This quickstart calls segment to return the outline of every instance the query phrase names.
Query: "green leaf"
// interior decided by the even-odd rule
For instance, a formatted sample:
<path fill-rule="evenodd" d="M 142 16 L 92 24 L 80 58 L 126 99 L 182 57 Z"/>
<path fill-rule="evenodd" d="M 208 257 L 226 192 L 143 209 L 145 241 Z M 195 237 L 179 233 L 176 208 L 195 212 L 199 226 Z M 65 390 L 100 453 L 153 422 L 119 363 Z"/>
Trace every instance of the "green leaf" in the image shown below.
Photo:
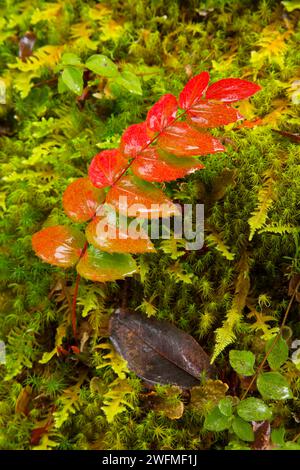
<path fill-rule="evenodd" d="M 229 353 L 229 358 L 230 364 L 235 371 L 239 374 L 246 376 L 249 376 L 254 375 L 255 372 L 253 368 L 255 361 L 255 356 L 251 351 L 247 351 L 243 350 L 244 351 L 236 350 L 231 350 Z"/>
<path fill-rule="evenodd" d="M 116 83 L 120 85 L 130 92 L 131 93 L 135 94 L 142 95 L 142 91 L 140 79 L 135 75 L 131 72 L 127 71 L 125 71 L 120 74 L 120 76 L 116 79 Z"/>
<path fill-rule="evenodd" d="M 251 425 L 246 421 L 238 416 L 233 418 L 232 427 L 234 432 L 237 436 L 239 438 L 242 440 L 250 442 L 254 441 L 254 433 Z"/>
<path fill-rule="evenodd" d="M 83 88 L 83 70 L 78 69 L 72 66 L 68 66 L 63 70 L 62 75 L 62 80 L 68 88 L 76 94 L 80 96 L 82 94 Z"/>
<path fill-rule="evenodd" d="M 77 270 L 80 275 L 85 278 L 94 281 L 102 282 L 113 281 L 119 279 L 123 279 L 124 277 L 132 275 L 137 269 L 136 263 L 130 254 L 110 253 L 103 252 L 91 246 L 90 246 L 77 265 Z"/>
<path fill-rule="evenodd" d="M 288 1 L 283 1 L 281 2 L 284 6 L 288 12 L 292 12 L 296 9 L 300 9 L 300 1 L 296 0 L 292 0 Z"/>
<path fill-rule="evenodd" d="M 105 77 L 110 78 L 116 77 L 120 74 L 117 67 L 109 58 L 104 55 L 92 55 L 87 61 L 85 65 L 86 65 L 87 68 L 95 73 Z"/>
<path fill-rule="evenodd" d="M 133 410 L 133 405 L 129 402 L 130 394 L 132 394 L 132 387 L 127 379 L 121 379 L 118 377 L 115 381 L 110 384 L 109 389 L 103 397 L 103 405 L 101 408 L 104 412 L 106 416 L 108 423 L 112 423 L 114 420 L 116 415 L 126 411 L 127 407 Z M 127 394 L 129 396 L 127 399 Z"/>
<path fill-rule="evenodd" d="M 62 64 L 65 65 L 80 65 L 81 63 L 80 57 L 78 55 L 71 53 L 66 53 L 62 55 L 61 60 Z"/>
<path fill-rule="evenodd" d="M 279 400 L 284 400 L 288 399 L 293 398 L 293 396 L 289 386 L 289 384 L 284 376 L 278 372 L 267 372 L 259 375 L 257 379 L 257 387 L 259 391 L 264 399 Z"/>
<path fill-rule="evenodd" d="M 65 84 L 62 78 L 62 75 L 59 75 L 58 80 L 58 93 L 60 93 L 60 94 L 65 92 L 69 90 L 68 86 Z"/>
<path fill-rule="evenodd" d="M 277 429 L 272 429 L 271 433 L 271 437 L 272 443 L 279 446 L 283 446 L 285 443 L 284 438 L 285 434 L 285 430 L 284 427 L 281 427 Z"/>
<path fill-rule="evenodd" d="M 282 364 L 284 364 L 288 357 L 288 347 L 286 341 L 280 336 L 281 337 L 276 341 L 276 338 L 276 337 L 268 341 L 265 348 L 266 353 L 271 348 L 274 343 L 275 340 L 276 342 L 274 346 L 267 359 L 269 365 L 271 369 L 278 369 L 280 368 Z"/>
<path fill-rule="evenodd" d="M 255 397 L 250 397 L 240 402 L 237 407 L 237 412 L 239 416 L 243 419 L 247 421 L 257 421 L 270 420 L 272 416 L 272 412 L 268 405 L 264 403 L 261 399 L 253 398 Z"/>
<path fill-rule="evenodd" d="M 220 401 L 218 405 L 219 409 L 224 416 L 230 417 L 232 414 L 232 398 L 230 397 L 226 397 L 221 400 Z"/>
<path fill-rule="evenodd" d="M 282 450 L 300 450 L 300 444 L 292 441 L 288 441 L 279 449 Z"/>
<path fill-rule="evenodd" d="M 42 357 L 39 361 L 40 364 L 45 364 L 49 362 L 56 354 L 57 356 L 57 349 L 56 347 L 50 352 L 44 352 Z"/>
<path fill-rule="evenodd" d="M 231 423 L 231 418 L 226 416 L 222 414 L 218 406 L 217 406 L 206 416 L 204 424 L 204 428 L 210 431 L 211 431 L 219 432 L 230 428 Z"/>

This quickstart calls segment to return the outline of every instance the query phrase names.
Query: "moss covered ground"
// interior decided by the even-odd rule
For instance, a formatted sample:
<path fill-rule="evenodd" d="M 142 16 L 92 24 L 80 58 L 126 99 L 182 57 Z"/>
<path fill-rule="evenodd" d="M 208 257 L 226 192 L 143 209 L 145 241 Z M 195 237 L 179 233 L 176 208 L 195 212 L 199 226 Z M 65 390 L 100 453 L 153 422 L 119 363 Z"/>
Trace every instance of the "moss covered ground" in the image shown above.
<path fill-rule="evenodd" d="M 291 348 L 300 337 L 299 305 L 295 291 L 300 275 L 299 202 L 300 198 L 299 143 L 274 131 L 299 132 L 300 11 L 295 2 L 235 0 L 134 0 L 47 2 L 43 0 L 17 1 L 1 0 L 0 5 L 0 156 L 1 188 L 0 196 L 1 238 L 0 268 L 1 290 L 0 338 L 6 345 L 6 359 L 0 367 L 0 449 L 204 449 L 299 448 L 300 392 L 300 361 Z M 263 91 L 237 105 L 249 125 L 229 125 L 214 132 L 226 145 L 226 153 L 206 157 L 204 169 L 182 180 L 165 184 L 165 190 L 176 202 L 205 203 L 206 240 L 203 250 L 186 252 L 179 242 L 160 240 L 157 253 L 138 256 L 139 274 L 127 280 L 103 284 L 80 280 L 77 306 L 81 353 L 76 355 L 70 348 L 72 341 L 70 310 L 76 275 L 72 269 L 66 271 L 43 263 L 31 249 L 31 235 L 43 226 L 68 222 L 61 208 L 61 195 L 70 182 L 86 173 L 92 157 L 101 149 L 115 147 L 126 126 L 143 121 L 148 110 L 164 93 L 178 93 L 189 78 L 204 70 L 210 71 L 212 81 L 227 77 L 238 77 L 259 83 Z M 172 323 L 192 335 L 213 358 L 219 373 L 218 381 L 207 381 L 205 376 L 197 389 L 185 394 L 175 387 L 159 386 L 151 393 L 132 372 L 128 372 L 108 342 L 107 322 L 114 309 L 124 303 L 127 307 Z M 98 52 L 110 58 L 131 79 L 124 85 L 99 76 L 93 79 L 87 99 L 81 99 L 58 80 L 62 67 L 62 53 L 75 53 L 83 61 Z M 274 373 L 274 383 L 288 391 L 287 395 L 264 390 L 254 382 L 248 391 L 251 376 L 239 373 L 230 356 L 230 351 L 243 350 L 255 356 L 254 372 L 264 359 L 266 347 L 279 333 L 284 344 L 274 365 L 265 362 L 259 373 Z M 236 431 L 243 412 L 236 412 L 240 404 L 250 397 L 260 399 L 273 415 L 242 421 L 242 431 Z M 28 31 L 35 34 L 35 42 L 31 57 L 18 60 L 19 41 Z M 215 408 L 226 395 L 235 410 L 228 425 L 218 425 L 226 414 Z M 264 423 L 263 439 L 253 438 L 245 421 Z"/>

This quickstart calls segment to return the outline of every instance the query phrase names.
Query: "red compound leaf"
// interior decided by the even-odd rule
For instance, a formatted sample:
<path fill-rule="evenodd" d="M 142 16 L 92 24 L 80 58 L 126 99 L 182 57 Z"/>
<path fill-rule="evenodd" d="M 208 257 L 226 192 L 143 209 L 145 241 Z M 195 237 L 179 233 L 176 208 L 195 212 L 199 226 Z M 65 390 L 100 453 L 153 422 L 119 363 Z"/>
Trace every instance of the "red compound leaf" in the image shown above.
<path fill-rule="evenodd" d="M 196 127 L 205 128 L 210 128 L 222 126 L 231 123 L 235 122 L 244 117 L 235 109 L 228 105 L 222 103 L 212 102 L 205 100 L 201 100 L 198 104 L 192 107 L 188 112 L 188 122 Z"/>
<path fill-rule="evenodd" d="M 91 182 L 88 177 L 84 178 L 79 178 L 68 186 L 63 195 L 63 207 L 66 214 L 69 218 L 77 222 L 84 222 L 92 218 L 95 214 L 99 205 L 105 201 L 105 194 L 103 190 L 96 188 Z"/>
<path fill-rule="evenodd" d="M 106 202 L 117 208 L 120 213 L 132 217 L 137 216 L 141 218 L 150 218 L 167 217 L 173 215 L 178 214 L 178 210 L 171 200 L 166 197 L 164 193 L 153 185 L 136 177 L 130 177 L 128 176 L 123 178 L 115 185 L 110 189 L 107 195 Z"/>
<path fill-rule="evenodd" d="M 153 148 L 149 148 L 142 153 L 133 163 L 131 167 L 135 175 L 149 182 L 159 182 L 170 181 L 182 178 L 188 174 L 192 173 L 197 170 L 204 168 L 203 164 L 199 162 L 194 158 L 183 158 L 185 157 L 178 158 L 164 153 Z"/>
<path fill-rule="evenodd" d="M 35 252 L 42 260 L 50 264 L 66 268 L 75 265 L 81 255 L 85 242 L 85 236 L 78 230 L 71 227 L 60 225 L 45 228 L 33 235 L 32 240 L 32 245 Z"/>
<path fill-rule="evenodd" d="M 178 107 L 176 97 L 171 94 L 167 94 L 162 96 L 158 102 L 150 109 L 147 115 L 146 123 L 149 135 L 153 135 L 153 133 L 160 132 L 164 130 L 164 128 L 171 124 L 174 119 L 175 119 Z"/>
<path fill-rule="evenodd" d="M 123 134 L 121 139 L 120 150 L 126 157 L 134 158 L 150 143 L 150 139 L 147 133 L 147 127 L 145 122 L 129 126 Z"/>
<path fill-rule="evenodd" d="M 135 253 L 154 252 L 156 251 L 152 243 L 147 234 L 143 230 L 139 230 L 140 237 L 136 238 L 131 237 L 130 229 L 130 222 L 128 225 L 120 222 L 118 226 L 114 221 L 110 221 L 110 217 L 97 217 L 88 224 L 86 231 L 86 235 L 88 242 L 92 244 L 96 248 L 111 253 Z"/>
<path fill-rule="evenodd" d="M 116 148 L 111 150 L 105 150 L 97 154 L 93 159 L 90 165 L 89 170 L 89 177 L 92 183 L 95 187 L 100 188 L 111 186 L 121 174 L 125 167 L 126 167 L 127 161 L 120 152 Z"/>
<path fill-rule="evenodd" d="M 206 95 L 206 99 L 211 100 L 215 100 L 229 103 L 234 102 L 245 99 L 251 96 L 260 90 L 261 88 L 260 86 L 254 83 L 244 80 L 237 78 L 228 78 L 226 79 L 222 79 L 216 82 L 210 86 L 207 90 Z"/>
<path fill-rule="evenodd" d="M 202 96 L 208 85 L 209 79 L 209 72 L 203 72 L 190 79 L 187 83 L 180 94 L 179 99 L 179 104 L 181 108 L 187 110 L 197 104 L 200 100 Z"/>
<path fill-rule="evenodd" d="M 202 133 L 191 127 L 185 122 L 178 122 L 169 127 L 163 132 L 160 135 L 158 139 L 158 144 L 160 148 L 172 154 L 179 156 L 190 156 L 210 154 L 225 150 L 220 141 L 208 134 Z"/>

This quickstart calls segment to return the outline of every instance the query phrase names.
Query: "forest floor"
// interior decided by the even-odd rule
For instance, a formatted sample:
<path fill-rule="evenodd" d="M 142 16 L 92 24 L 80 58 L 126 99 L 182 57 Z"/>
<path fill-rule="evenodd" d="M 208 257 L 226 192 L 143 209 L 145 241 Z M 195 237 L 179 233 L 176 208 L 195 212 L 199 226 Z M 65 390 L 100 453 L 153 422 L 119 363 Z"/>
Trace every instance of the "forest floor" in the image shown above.
<path fill-rule="evenodd" d="M 299 133 L 300 75 L 300 5 L 298 1 L 253 0 L 165 0 L 57 1 L 34 0 L 9 2 L 0 1 L 0 212 L 1 234 L 0 271 L 1 288 L 0 299 L 0 449 L 193 449 L 197 450 L 252 449 L 300 449 L 300 324 L 299 319 L 300 241 L 299 232 L 300 168 Z M 72 269 L 63 270 L 42 262 L 32 250 L 31 236 L 43 227 L 69 222 L 62 209 L 62 195 L 68 184 L 85 174 L 95 153 L 117 146 L 124 128 L 143 121 L 152 105 L 165 93 L 178 95 L 190 77 L 208 70 L 212 82 L 232 76 L 260 84 L 262 90 L 254 96 L 237 104 L 237 109 L 247 119 L 212 132 L 221 139 L 227 151 L 205 157 L 205 168 L 183 179 L 163 184 L 165 192 L 177 203 L 205 203 L 205 244 L 202 250 L 187 251 L 179 240 L 157 240 L 157 252 L 135 256 L 140 272 L 124 281 L 101 283 L 81 279 L 77 299 L 78 343 L 74 342 L 71 324 L 72 301 L 77 273 Z M 203 374 L 198 385 L 185 392 L 176 386 L 158 385 L 151 390 L 118 356 L 108 338 L 108 321 L 115 309 L 124 306 L 145 316 L 167 321 L 192 336 L 214 361 L 218 377 L 209 379 Z M 83 71 L 82 66 L 93 54 L 105 54 L 117 67 L 118 79 Z"/>

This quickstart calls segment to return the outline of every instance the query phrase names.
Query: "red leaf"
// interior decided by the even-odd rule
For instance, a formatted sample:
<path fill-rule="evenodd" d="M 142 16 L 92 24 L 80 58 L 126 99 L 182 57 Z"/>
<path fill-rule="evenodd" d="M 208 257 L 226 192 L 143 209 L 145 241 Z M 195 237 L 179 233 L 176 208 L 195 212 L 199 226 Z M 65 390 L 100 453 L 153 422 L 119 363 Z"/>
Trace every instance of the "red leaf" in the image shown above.
<path fill-rule="evenodd" d="M 216 82 L 209 87 L 206 93 L 206 99 L 211 99 L 230 103 L 244 99 L 249 97 L 257 92 L 262 88 L 260 86 L 251 82 L 237 78 L 228 78 L 226 79 L 222 79 Z"/>
<path fill-rule="evenodd" d="M 70 347 L 73 353 L 76 354 L 80 354 L 80 349 L 78 348 L 79 347 L 74 345 Z"/>
<path fill-rule="evenodd" d="M 40 441 L 44 434 L 46 434 L 51 427 L 51 426 L 53 422 L 53 416 L 51 415 L 50 417 L 43 426 L 35 428 L 32 430 L 31 435 L 30 444 L 35 446 L 39 444 Z"/>
<path fill-rule="evenodd" d="M 239 125 L 234 129 L 252 128 L 256 127 L 257 126 L 262 124 L 263 122 L 261 118 L 255 118 L 257 119 L 249 120 L 245 120 Z"/>
<path fill-rule="evenodd" d="M 106 187 L 112 185 L 120 175 L 125 167 L 126 167 L 127 161 L 116 148 L 111 150 L 105 150 L 97 154 L 93 159 L 90 165 L 88 173 L 92 184 L 98 188 Z"/>
<path fill-rule="evenodd" d="M 179 156 L 189 156 L 210 154 L 225 150 L 222 144 L 215 138 L 210 135 L 198 131 L 192 128 L 185 122 L 178 122 L 171 126 L 159 135 L 158 144 L 160 148 L 172 154 Z"/>
<path fill-rule="evenodd" d="M 34 445 L 38 445 L 42 437 L 47 431 L 48 425 L 45 426 L 33 429 L 31 433 L 31 437 L 30 444 L 36 446 Z"/>
<path fill-rule="evenodd" d="M 212 102 L 205 100 L 201 100 L 198 104 L 192 107 L 188 112 L 189 121 L 196 127 L 206 127 L 211 128 L 229 124 L 235 122 L 243 117 L 237 110 L 228 105 L 220 103 Z"/>
<path fill-rule="evenodd" d="M 151 241 L 145 232 L 141 231 L 141 238 L 132 238 L 128 232 L 128 227 L 120 223 L 119 226 L 109 221 L 109 217 L 97 217 L 88 224 L 86 231 L 86 236 L 88 241 L 96 248 L 111 253 L 135 253 L 154 252 L 155 249 Z"/>
<path fill-rule="evenodd" d="M 148 130 L 153 131 L 151 133 L 160 132 L 172 122 L 176 116 L 178 106 L 177 101 L 175 96 L 171 94 L 166 94 L 160 98 L 160 100 L 148 111 L 146 122 Z"/>
<path fill-rule="evenodd" d="M 107 192 L 106 202 L 117 208 L 120 213 L 130 216 L 138 216 L 142 218 L 150 218 L 167 217 L 171 215 L 178 214 L 178 210 L 171 200 L 166 197 L 162 191 L 151 184 L 138 178 L 124 177 Z"/>
<path fill-rule="evenodd" d="M 129 126 L 122 136 L 121 140 L 120 149 L 123 154 L 128 157 L 133 158 L 145 148 L 150 143 L 150 139 L 147 134 L 147 130 L 146 123 L 145 122 Z"/>
<path fill-rule="evenodd" d="M 209 79 L 209 72 L 203 72 L 190 79 L 187 83 L 183 89 L 179 96 L 179 104 L 182 109 L 188 109 L 197 104 L 202 96 L 208 85 Z"/>
<path fill-rule="evenodd" d="M 84 222 L 90 219 L 95 215 L 97 208 L 105 199 L 105 195 L 104 191 L 96 188 L 87 177 L 85 178 L 79 178 L 68 186 L 63 195 L 63 205 L 66 215 L 73 220 L 77 222 Z"/>
<path fill-rule="evenodd" d="M 45 228 L 33 235 L 32 240 L 32 245 L 35 252 L 42 260 L 50 264 L 62 267 L 69 267 L 75 264 L 80 257 L 85 241 L 84 235 L 77 229 L 71 227 L 60 225 Z"/>
<path fill-rule="evenodd" d="M 166 154 L 162 155 L 154 148 L 149 148 L 142 153 L 134 162 L 131 167 L 133 172 L 142 179 L 152 182 L 160 182 L 176 180 L 176 179 L 181 178 L 197 170 L 204 168 L 204 165 L 193 158 L 179 158 Z"/>

